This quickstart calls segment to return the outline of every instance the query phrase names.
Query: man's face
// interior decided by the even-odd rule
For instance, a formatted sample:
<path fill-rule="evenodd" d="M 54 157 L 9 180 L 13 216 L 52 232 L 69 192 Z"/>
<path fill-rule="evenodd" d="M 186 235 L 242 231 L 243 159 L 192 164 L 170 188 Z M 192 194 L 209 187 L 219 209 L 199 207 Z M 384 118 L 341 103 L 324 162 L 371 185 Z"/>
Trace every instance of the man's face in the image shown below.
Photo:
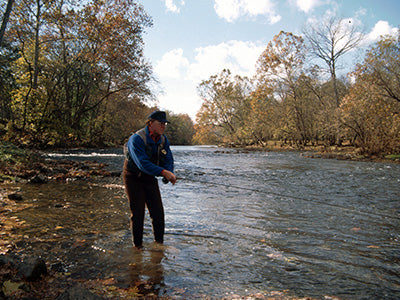
<path fill-rule="evenodd" d="M 165 122 L 161 122 L 157 120 L 155 120 L 150 123 L 150 124 L 152 132 L 157 135 L 162 135 L 164 132 L 166 127 L 166 123 Z"/>

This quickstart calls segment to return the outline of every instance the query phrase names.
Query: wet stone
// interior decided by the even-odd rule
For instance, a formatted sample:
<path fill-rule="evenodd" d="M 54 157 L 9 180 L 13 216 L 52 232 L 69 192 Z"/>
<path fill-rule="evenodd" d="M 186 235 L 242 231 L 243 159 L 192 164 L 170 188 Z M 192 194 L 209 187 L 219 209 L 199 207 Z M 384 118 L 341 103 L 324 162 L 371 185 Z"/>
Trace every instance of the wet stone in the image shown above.
<path fill-rule="evenodd" d="M 66 272 L 66 269 L 62 262 L 58 262 L 53 264 L 52 264 L 50 268 L 51 268 L 51 270 L 59 273 Z"/>
<path fill-rule="evenodd" d="M 7 264 L 14 265 L 15 263 L 13 258 L 9 255 L 0 255 L 0 266 L 7 265 Z"/>
<path fill-rule="evenodd" d="M 47 183 L 48 181 L 47 177 L 42 174 L 40 174 L 33 176 L 29 181 L 30 183 L 39 184 Z"/>
<path fill-rule="evenodd" d="M 23 199 L 22 195 L 18 193 L 10 193 L 12 194 L 8 194 L 8 199 L 16 201 L 22 201 Z"/>
<path fill-rule="evenodd" d="M 90 300 L 99 300 L 103 299 L 103 298 L 99 296 L 80 286 L 74 286 L 66 291 L 58 297 L 57 296 L 56 300 L 83 300 L 81 299 Z"/>
<path fill-rule="evenodd" d="M 47 270 L 45 262 L 42 259 L 38 258 L 30 257 L 26 259 L 18 266 L 18 271 L 19 275 L 20 275 L 27 280 L 32 281 L 38 280 L 43 275 L 47 275 Z"/>

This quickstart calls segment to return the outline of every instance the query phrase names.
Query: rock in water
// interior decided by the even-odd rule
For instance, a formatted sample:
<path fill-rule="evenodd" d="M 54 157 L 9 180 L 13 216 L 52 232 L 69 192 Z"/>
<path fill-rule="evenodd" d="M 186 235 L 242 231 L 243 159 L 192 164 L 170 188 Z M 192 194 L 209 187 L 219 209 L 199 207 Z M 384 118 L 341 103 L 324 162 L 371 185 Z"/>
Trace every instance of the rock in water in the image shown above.
<path fill-rule="evenodd" d="M 97 295 L 82 287 L 78 286 L 74 286 L 66 291 L 58 297 L 57 296 L 56 300 L 99 300 L 103 299 L 103 298 Z"/>
<path fill-rule="evenodd" d="M 10 193 L 12 194 L 8 194 L 8 199 L 16 201 L 22 201 L 23 199 L 22 195 L 18 193 Z"/>
<path fill-rule="evenodd" d="M 39 174 L 34 176 L 28 181 L 31 183 L 40 184 L 47 183 L 48 179 L 47 177 L 42 174 Z"/>
<path fill-rule="evenodd" d="M 43 259 L 32 257 L 30 257 L 26 259 L 18 266 L 18 274 L 20 275 L 24 278 L 29 281 L 34 281 L 39 279 L 43 275 L 47 275 L 47 268 L 45 263 Z"/>

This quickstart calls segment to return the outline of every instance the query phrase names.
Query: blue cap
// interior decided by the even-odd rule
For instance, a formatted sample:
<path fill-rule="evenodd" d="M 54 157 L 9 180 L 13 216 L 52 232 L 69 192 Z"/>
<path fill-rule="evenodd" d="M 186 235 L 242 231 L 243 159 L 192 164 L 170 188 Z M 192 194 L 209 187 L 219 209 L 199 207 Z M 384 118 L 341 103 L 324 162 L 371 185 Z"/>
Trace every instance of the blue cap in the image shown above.
<path fill-rule="evenodd" d="M 166 118 L 166 113 L 163 111 L 156 111 L 152 112 L 149 116 L 148 119 L 153 120 L 157 120 L 161 122 L 164 122 L 169 123 L 169 122 Z"/>

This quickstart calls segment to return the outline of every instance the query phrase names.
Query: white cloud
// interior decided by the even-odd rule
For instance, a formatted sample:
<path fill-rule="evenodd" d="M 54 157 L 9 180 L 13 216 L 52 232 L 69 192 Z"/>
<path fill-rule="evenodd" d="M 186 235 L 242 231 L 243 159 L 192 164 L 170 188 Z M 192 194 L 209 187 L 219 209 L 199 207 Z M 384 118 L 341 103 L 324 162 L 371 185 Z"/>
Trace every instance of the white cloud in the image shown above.
<path fill-rule="evenodd" d="M 239 17 L 248 15 L 253 17 L 259 15 L 264 15 L 268 16 L 268 19 L 271 25 L 272 24 L 279 22 L 282 17 L 275 12 L 275 4 L 270 0 L 258 1 L 260 0 L 215 0 L 214 8 L 218 16 L 228 21 L 228 22 L 232 22 L 239 18 Z"/>
<path fill-rule="evenodd" d="M 233 74 L 244 76 L 250 76 L 254 75 L 256 62 L 265 47 L 264 45 L 260 46 L 250 42 L 232 40 L 225 43 L 195 49 L 197 54 L 195 58 L 195 62 L 190 65 L 188 76 L 192 81 L 200 81 L 208 78 L 212 75 L 218 74 L 224 69 L 230 69 Z"/>
<path fill-rule="evenodd" d="M 197 94 L 197 85 L 193 84 L 193 82 L 182 79 L 163 79 L 161 83 L 162 83 L 164 87 L 164 93 L 158 96 L 158 104 L 161 110 L 169 110 L 175 113 L 187 114 L 191 117 L 194 122 L 195 116 L 201 106 L 201 100 Z"/>
<path fill-rule="evenodd" d="M 194 119 L 196 112 L 200 109 L 201 103 L 196 89 L 202 80 L 208 80 L 210 76 L 218 74 L 224 69 L 229 69 L 235 75 L 246 76 L 250 77 L 255 74 L 256 62 L 266 45 L 234 40 L 228 42 L 195 49 L 196 54 L 192 62 L 185 56 L 182 49 L 175 49 L 164 54 L 161 60 L 157 62 L 154 70 L 161 84 L 164 88 L 164 93 L 158 97 L 160 107 L 169 109 L 177 113 L 187 113 Z"/>
<path fill-rule="evenodd" d="M 178 13 L 180 12 L 180 8 L 175 4 L 173 0 L 165 0 L 165 4 L 168 12 L 169 11 L 170 11 L 174 13 Z M 180 6 L 183 6 L 185 4 L 183 0 L 180 2 Z"/>
<path fill-rule="evenodd" d="M 306 13 L 310 12 L 313 8 L 321 4 L 320 1 L 321 0 L 296 0 L 296 4 L 298 8 Z"/>
<path fill-rule="evenodd" d="M 381 36 L 388 35 L 394 35 L 396 34 L 398 29 L 395 27 L 390 26 L 390 24 L 386 21 L 379 20 L 375 25 L 372 30 L 367 36 L 367 41 L 370 42 L 375 42 L 379 40 Z"/>
<path fill-rule="evenodd" d="M 183 50 L 180 48 L 174 49 L 164 54 L 161 60 L 157 62 L 154 70 L 157 75 L 162 78 L 180 78 L 185 75 L 187 69 L 189 65 L 188 59 L 183 56 Z"/>

